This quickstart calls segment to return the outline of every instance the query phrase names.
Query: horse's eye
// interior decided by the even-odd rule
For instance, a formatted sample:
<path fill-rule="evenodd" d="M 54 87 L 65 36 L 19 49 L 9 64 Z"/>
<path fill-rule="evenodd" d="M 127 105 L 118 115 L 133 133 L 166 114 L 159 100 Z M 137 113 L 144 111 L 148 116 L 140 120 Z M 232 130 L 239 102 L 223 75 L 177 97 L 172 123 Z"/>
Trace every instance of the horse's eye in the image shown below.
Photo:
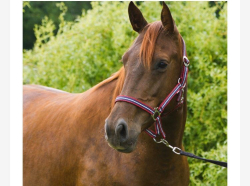
<path fill-rule="evenodd" d="M 158 68 L 161 69 L 165 69 L 166 68 L 168 64 L 166 62 L 162 61 L 160 61 L 157 65 Z"/>

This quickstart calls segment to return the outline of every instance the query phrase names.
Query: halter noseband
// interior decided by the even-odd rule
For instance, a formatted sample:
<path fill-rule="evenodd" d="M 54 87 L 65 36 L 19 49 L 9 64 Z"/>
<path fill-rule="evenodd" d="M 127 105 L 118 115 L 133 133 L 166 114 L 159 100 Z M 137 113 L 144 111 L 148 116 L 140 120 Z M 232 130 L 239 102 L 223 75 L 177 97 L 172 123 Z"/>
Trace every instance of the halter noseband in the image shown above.
<path fill-rule="evenodd" d="M 186 55 L 186 49 L 185 42 L 182 37 L 183 47 L 183 65 L 181 74 L 177 84 L 168 95 L 161 104 L 157 107 L 153 108 L 132 97 L 121 95 L 116 98 L 115 102 L 125 102 L 130 103 L 144 110 L 150 114 L 155 122 L 154 121 L 155 127 L 155 131 L 148 129 L 145 130 L 146 133 L 153 138 L 156 138 L 156 136 L 161 134 L 164 139 L 165 139 L 166 135 L 162 128 L 161 117 L 164 110 L 176 94 L 179 94 L 177 98 L 178 103 L 179 102 L 175 108 L 175 109 L 179 107 L 183 102 L 183 98 L 182 97 L 186 84 L 188 72 L 189 61 Z"/>

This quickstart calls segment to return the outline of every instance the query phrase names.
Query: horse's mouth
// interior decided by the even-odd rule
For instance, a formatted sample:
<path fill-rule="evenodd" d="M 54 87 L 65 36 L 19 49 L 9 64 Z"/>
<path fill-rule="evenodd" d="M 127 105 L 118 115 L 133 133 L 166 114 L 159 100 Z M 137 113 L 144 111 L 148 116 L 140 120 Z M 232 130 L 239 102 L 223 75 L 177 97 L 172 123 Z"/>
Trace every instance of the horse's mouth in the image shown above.
<path fill-rule="evenodd" d="M 118 151 L 119 152 L 126 153 L 130 153 L 135 149 L 136 143 L 134 143 L 130 142 L 130 143 L 126 145 L 126 147 L 121 146 L 119 145 L 120 146 L 115 146 L 108 142 L 110 141 L 107 140 L 108 145 L 112 148 Z"/>

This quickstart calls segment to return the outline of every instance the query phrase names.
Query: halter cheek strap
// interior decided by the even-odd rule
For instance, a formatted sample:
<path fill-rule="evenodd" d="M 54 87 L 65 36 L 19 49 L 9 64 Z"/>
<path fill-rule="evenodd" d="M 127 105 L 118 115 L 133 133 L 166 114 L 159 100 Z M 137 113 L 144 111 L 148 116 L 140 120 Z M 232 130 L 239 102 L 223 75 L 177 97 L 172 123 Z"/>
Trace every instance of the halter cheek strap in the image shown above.
<path fill-rule="evenodd" d="M 186 49 L 184 41 L 182 37 L 183 47 L 183 65 L 181 74 L 177 84 L 168 95 L 161 104 L 157 107 L 153 108 L 136 99 L 132 97 L 121 95 L 116 98 L 115 102 L 126 102 L 134 105 L 142 109 L 150 114 L 155 122 L 154 121 L 155 127 L 155 131 L 148 129 L 145 130 L 146 133 L 153 138 L 156 138 L 157 135 L 161 135 L 165 139 L 166 136 L 164 130 L 163 132 L 162 126 L 161 117 L 164 110 L 176 94 L 179 94 L 177 98 L 178 103 L 175 109 L 179 107 L 183 102 L 183 95 L 184 89 L 186 85 L 188 72 L 189 61 L 187 57 L 186 56 Z"/>

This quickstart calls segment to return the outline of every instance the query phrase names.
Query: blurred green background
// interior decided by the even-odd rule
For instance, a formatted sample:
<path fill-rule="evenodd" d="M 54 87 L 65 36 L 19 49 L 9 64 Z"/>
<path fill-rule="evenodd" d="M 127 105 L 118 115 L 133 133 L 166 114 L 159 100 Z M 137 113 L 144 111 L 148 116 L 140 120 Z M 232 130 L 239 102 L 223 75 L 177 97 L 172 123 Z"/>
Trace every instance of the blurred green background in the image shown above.
<path fill-rule="evenodd" d="M 23 2 L 23 84 L 38 84 L 56 88 L 70 92 L 82 92 L 86 90 L 107 78 L 121 67 L 120 58 L 136 38 L 137 33 L 133 31 L 129 21 L 127 9 L 129 2 Z M 188 57 L 191 62 L 188 80 L 188 116 L 183 141 L 186 150 L 200 156 L 221 161 L 227 161 L 227 3 L 222 1 L 218 2 L 172 2 L 167 2 L 177 26 L 186 43 Z M 227 169 L 197 160 L 188 159 L 190 168 L 190 185 L 227 185 Z M 148 22 L 152 22 L 160 19 L 161 6 L 159 2 L 136 2 Z"/>

